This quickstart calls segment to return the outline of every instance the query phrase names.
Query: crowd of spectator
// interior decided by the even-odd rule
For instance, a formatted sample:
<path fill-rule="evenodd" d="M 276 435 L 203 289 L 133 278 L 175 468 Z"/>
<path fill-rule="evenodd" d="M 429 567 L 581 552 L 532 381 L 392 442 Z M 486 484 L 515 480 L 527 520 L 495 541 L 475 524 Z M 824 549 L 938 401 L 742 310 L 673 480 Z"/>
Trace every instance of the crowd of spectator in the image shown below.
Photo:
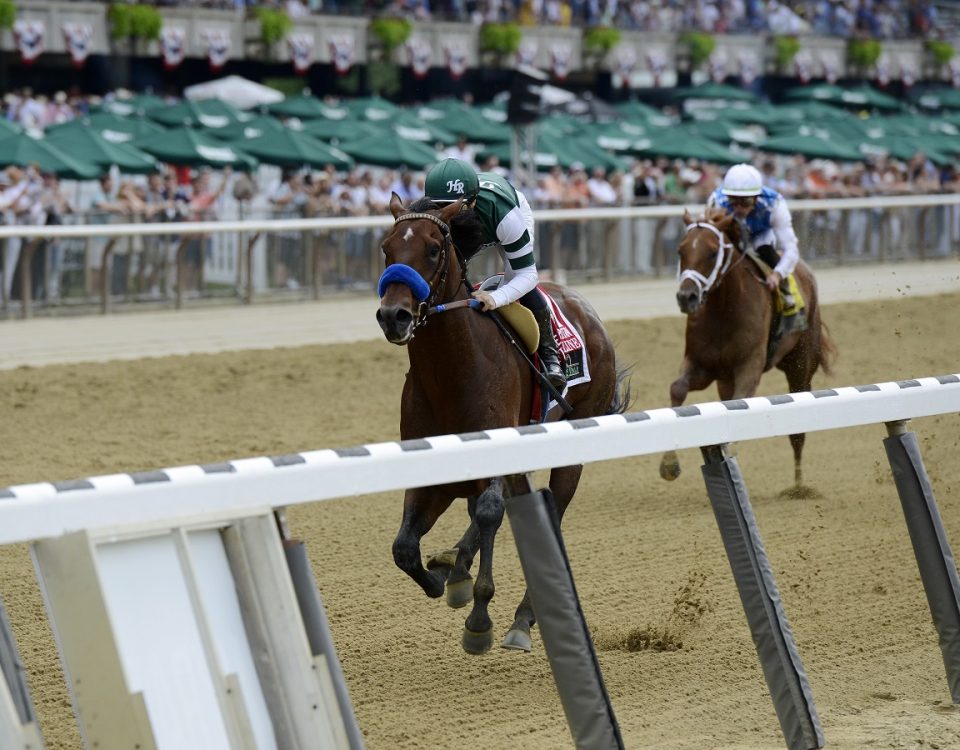
<path fill-rule="evenodd" d="M 331 166 L 321 170 L 284 170 L 263 166 L 255 174 L 166 166 L 154 174 L 133 177 L 110 171 L 94 183 L 77 183 L 63 190 L 57 177 L 32 167 L 11 167 L 0 174 L 0 214 L 5 224 L 168 222 L 241 218 L 386 215 L 393 192 L 407 204 L 423 195 L 423 172 L 367 167 L 338 172 Z M 695 159 L 635 158 L 628 170 L 589 169 L 577 163 L 532 176 L 508 173 L 494 156 L 477 159 L 483 148 L 462 138 L 454 147 L 437 146 L 437 158 L 452 156 L 472 162 L 480 171 L 495 171 L 517 181 L 535 208 L 574 208 L 672 204 L 701 205 L 721 180 L 723 167 Z M 768 184 L 789 198 L 851 197 L 960 190 L 956 165 L 937 167 L 921 153 L 906 161 L 875 156 L 857 164 L 757 154 L 754 160 Z M 92 100 L 77 93 L 40 97 L 25 90 L 6 94 L 3 115 L 29 130 L 39 130 L 88 113 Z M 154 293 L 171 288 L 172 246 L 142 241 L 144 262 L 139 263 L 140 285 Z M 0 298 L 6 300 L 17 287 L 17 270 L 22 240 L 7 241 Z M 294 243 L 276 259 L 276 283 L 281 286 L 296 286 Z M 348 258 L 365 259 L 370 239 L 360 231 L 345 234 Z M 195 286 L 204 250 L 197 241 L 188 248 L 186 286 Z M 96 271 L 101 261 L 98 245 L 86 256 L 91 271 Z M 35 294 L 54 300 L 59 292 L 55 281 Z M 60 252 L 45 254 L 55 272 Z M 363 276 L 362 268 L 349 275 Z"/>
<path fill-rule="evenodd" d="M 700 31 L 712 33 L 746 33 L 769 32 L 777 34 L 813 33 L 821 35 L 849 37 L 859 35 L 881 38 L 927 37 L 939 33 L 937 5 L 933 0 L 739 0 L 276 0 L 266 3 L 249 0 L 157 0 L 158 5 L 198 5 L 204 7 L 239 9 L 270 6 L 284 9 L 293 19 L 311 14 L 371 15 L 380 13 L 420 20 L 449 20 L 476 24 L 514 21 L 524 25 L 613 26 L 625 30 L 675 33 L 686 31 Z"/>

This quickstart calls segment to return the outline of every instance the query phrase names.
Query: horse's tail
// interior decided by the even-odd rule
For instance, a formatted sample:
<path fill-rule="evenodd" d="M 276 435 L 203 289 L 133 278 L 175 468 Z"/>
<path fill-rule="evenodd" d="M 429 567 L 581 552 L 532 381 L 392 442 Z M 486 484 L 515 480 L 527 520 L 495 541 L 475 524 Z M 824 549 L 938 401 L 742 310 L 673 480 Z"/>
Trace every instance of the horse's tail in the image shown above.
<path fill-rule="evenodd" d="M 617 367 L 613 396 L 606 412 L 607 415 L 618 414 L 622 414 L 628 411 L 631 403 L 631 390 L 630 377 L 633 367 L 631 366 Z"/>
<path fill-rule="evenodd" d="M 818 349 L 820 366 L 826 375 L 833 375 L 832 366 L 838 354 L 838 350 L 829 333 L 829 330 L 825 322 L 821 319 L 819 322 Z"/>

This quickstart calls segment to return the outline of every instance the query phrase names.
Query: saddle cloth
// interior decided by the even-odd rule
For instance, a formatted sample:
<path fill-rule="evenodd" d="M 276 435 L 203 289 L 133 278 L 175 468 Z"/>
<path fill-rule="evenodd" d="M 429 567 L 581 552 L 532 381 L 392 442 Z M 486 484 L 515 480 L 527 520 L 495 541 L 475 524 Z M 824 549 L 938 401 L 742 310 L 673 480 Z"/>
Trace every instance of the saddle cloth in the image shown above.
<path fill-rule="evenodd" d="M 794 273 L 790 273 L 787 277 L 790 292 L 794 300 L 794 305 L 789 308 L 785 306 L 782 294 L 778 291 L 775 299 L 776 309 L 776 313 L 785 317 L 789 317 L 795 315 L 804 309 L 806 305 L 801 292 Z M 756 265 L 764 276 L 768 275 L 774 270 L 765 262 L 752 250 L 748 250 L 747 255 Z"/>
<path fill-rule="evenodd" d="M 538 286 L 539 291 L 547 301 L 551 312 L 551 322 L 558 349 L 565 363 L 567 383 L 563 396 L 570 387 L 591 381 L 584 341 L 581 334 L 569 321 L 566 316 L 550 295 Z M 539 344 L 539 330 L 532 313 L 518 301 L 497 309 L 505 321 L 511 326 L 527 348 L 529 353 L 535 353 Z M 535 388 L 531 421 L 543 421 L 546 415 L 558 403 L 552 399 L 546 403 L 544 389 Z M 484 290 L 495 290 L 503 280 L 502 274 L 496 274 L 475 287 Z M 536 365 L 540 367 L 539 358 L 535 357 Z"/>

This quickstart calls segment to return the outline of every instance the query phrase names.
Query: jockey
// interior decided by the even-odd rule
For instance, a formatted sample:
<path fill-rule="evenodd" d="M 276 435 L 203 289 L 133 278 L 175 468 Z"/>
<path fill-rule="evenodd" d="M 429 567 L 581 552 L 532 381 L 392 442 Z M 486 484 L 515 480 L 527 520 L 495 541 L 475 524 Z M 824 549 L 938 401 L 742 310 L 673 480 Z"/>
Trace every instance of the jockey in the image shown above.
<path fill-rule="evenodd" d="M 744 231 L 744 242 L 773 270 L 766 276 L 766 283 L 772 292 L 779 288 L 785 309 L 789 311 L 796 305 L 787 278 L 793 271 L 799 259 L 797 239 L 792 224 L 791 214 L 782 195 L 769 187 L 763 186 L 760 172 L 750 164 L 743 163 L 732 166 L 725 174 L 722 185 L 713 192 L 708 200 L 708 207 L 719 207 L 734 215 Z"/>
<path fill-rule="evenodd" d="M 495 291 L 474 291 L 472 296 L 481 302 L 483 310 L 488 311 L 518 301 L 532 311 L 538 325 L 540 336 L 538 351 L 547 379 L 561 393 L 567 382 L 551 325 L 549 304 L 537 288 L 539 278 L 533 250 L 534 230 L 533 213 L 525 196 L 497 173 L 479 173 L 467 162 L 452 157 L 433 165 L 425 177 L 425 194 L 434 204 L 445 205 L 463 199 L 463 212 L 458 220 L 478 223 L 486 245 L 496 245 L 504 261 L 504 281 Z"/>

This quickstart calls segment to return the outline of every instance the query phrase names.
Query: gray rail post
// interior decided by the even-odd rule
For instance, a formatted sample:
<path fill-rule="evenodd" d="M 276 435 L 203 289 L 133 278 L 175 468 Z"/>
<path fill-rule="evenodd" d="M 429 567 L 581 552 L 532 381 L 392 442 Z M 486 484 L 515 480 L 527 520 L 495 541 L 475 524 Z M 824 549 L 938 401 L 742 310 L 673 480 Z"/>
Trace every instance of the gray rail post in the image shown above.
<path fill-rule="evenodd" d="M 515 539 L 530 598 L 571 733 L 578 750 L 623 750 L 624 746 L 617 721 L 607 692 L 588 628 L 579 601 L 551 495 L 548 489 L 506 499 L 506 510 Z"/>
<path fill-rule="evenodd" d="M 725 446 L 710 446 L 701 448 L 705 463 L 702 470 L 707 490 L 764 674 L 787 746 L 791 750 L 810 750 L 823 747 L 825 742 L 812 694 L 780 597 L 771 567 L 762 543 L 747 491 L 736 459 L 727 455 Z"/>
<path fill-rule="evenodd" d="M 960 585 L 955 560 L 944 529 L 936 501 L 923 462 L 916 435 L 906 430 L 906 421 L 887 422 L 888 437 L 883 440 L 899 496 L 934 624 L 937 630 L 948 682 L 953 704 L 960 704 Z"/>

